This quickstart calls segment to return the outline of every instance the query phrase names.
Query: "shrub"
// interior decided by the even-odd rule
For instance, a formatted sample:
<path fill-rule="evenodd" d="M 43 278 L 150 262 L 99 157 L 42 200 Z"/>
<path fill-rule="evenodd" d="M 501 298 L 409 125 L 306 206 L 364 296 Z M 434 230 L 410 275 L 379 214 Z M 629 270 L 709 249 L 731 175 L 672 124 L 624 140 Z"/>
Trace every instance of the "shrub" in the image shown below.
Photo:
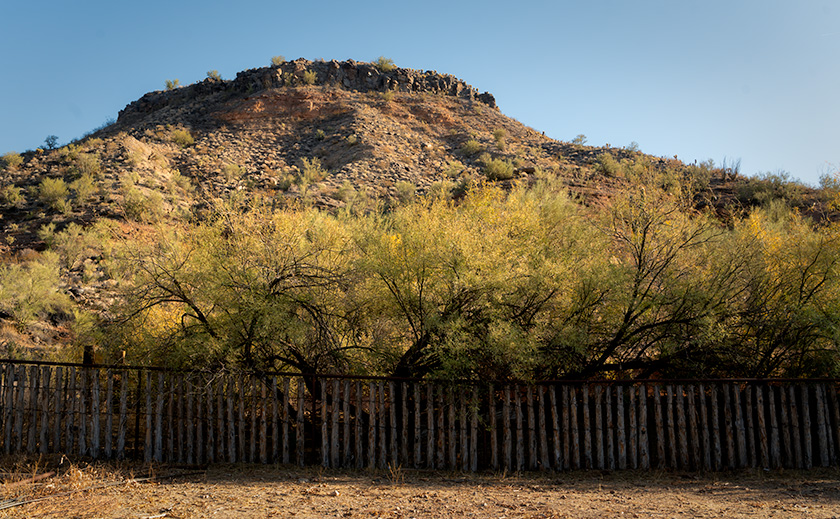
<path fill-rule="evenodd" d="M 76 202 L 84 206 L 86 203 L 96 191 L 96 186 L 92 174 L 86 173 L 79 178 L 70 183 L 70 189 L 74 191 Z"/>
<path fill-rule="evenodd" d="M 399 201 L 404 203 L 409 201 L 413 199 L 415 195 L 416 191 L 416 187 L 413 183 L 405 181 L 399 181 L 395 184 L 396 196 Z"/>
<path fill-rule="evenodd" d="M 0 192 L 0 201 L 2 201 L 5 206 L 12 207 L 19 207 L 26 201 L 23 195 L 21 189 L 13 185 L 5 185 Z"/>
<path fill-rule="evenodd" d="M 495 140 L 497 146 L 500 151 L 504 151 L 506 146 L 506 142 L 505 140 L 506 136 L 506 132 L 503 128 L 499 128 L 493 131 L 493 136 Z"/>
<path fill-rule="evenodd" d="M 803 202 L 804 186 L 786 172 L 782 171 L 774 173 L 761 173 L 749 179 L 738 188 L 738 197 L 742 202 L 765 205 L 775 200 L 781 200 L 792 206 L 800 206 Z"/>
<path fill-rule="evenodd" d="M 468 156 L 472 156 L 482 151 L 482 147 L 480 143 L 474 139 L 470 139 L 461 147 L 460 152 L 463 155 Z"/>
<path fill-rule="evenodd" d="M 299 184 L 304 185 L 308 185 L 314 182 L 319 182 L 325 178 L 329 173 L 323 168 L 319 158 L 306 159 L 308 158 L 302 158 L 301 160 Z"/>
<path fill-rule="evenodd" d="M 395 96 L 394 92 L 390 90 L 386 90 L 386 91 L 382 93 L 382 99 L 387 102 L 392 102 L 395 97 Z"/>
<path fill-rule="evenodd" d="M 353 146 L 358 145 L 359 141 L 358 137 L 354 134 L 353 135 L 349 135 L 346 139 L 347 144 L 351 145 L 349 146 Z"/>
<path fill-rule="evenodd" d="M 277 55 L 272 57 L 270 62 L 272 66 L 279 66 L 286 62 L 286 58 L 281 55 Z"/>
<path fill-rule="evenodd" d="M 447 167 L 444 173 L 447 177 L 451 178 L 455 178 L 459 176 L 465 169 L 463 164 L 457 161 L 452 161 L 447 164 Z"/>
<path fill-rule="evenodd" d="M 58 141 L 58 137 L 55 135 L 50 135 L 45 138 L 45 145 L 48 150 L 51 150 L 56 149 Z"/>
<path fill-rule="evenodd" d="M 234 180 L 237 180 L 243 176 L 245 172 L 244 168 L 238 165 L 232 164 L 226 164 L 222 169 L 222 173 L 228 183 Z"/>
<path fill-rule="evenodd" d="M 586 143 L 587 141 L 587 137 L 583 134 L 579 134 L 570 142 L 573 144 L 578 145 L 582 145 Z"/>
<path fill-rule="evenodd" d="M 55 179 L 51 178 L 44 178 L 38 188 L 38 193 L 40 201 L 55 210 L 65 211 L 68 193 L 68 188 L 64 180 L 60 178 Z"/>
<path fill-rule="evenodd" d="M 621 165 L 611 153 L 603 152 L 598 156 L 596 170 L 610 177 L 615 177 L 619 175 L 621 169 Z"/>
<path fill-rule="evenodd" d="M 23 160 L 21 155 L 15 152 L 8 152 L 2 156 L 2 161 L 5 167 L 9 169 L 15 169 L 22 164 Z"/>
<path fill-rule="evenodd" d="M 484 173 L 488 180 L 494 181 L 495 180 L 507 180 L 513 178 L 515 169 L 513 164 L 510 161 L 501 159 L 489 158 L 484 161 Z"/>
<path fill-rule="evenodd" d="M 317 72 L 310 70 L 306 70 L 303 75 L 303 83 L 307 85 L 314 85 L 317 79 Z"/>
<path fill-rule="evenodd" d="M 393 60 L 389 58 L 385 58 L 384 56 L 380 56 L 374 63 L 377 69 L 383 72 L 388 72 L 396 69 L 396 65 L 394 64 Z"/>
<path fill-rule="evenodd" d="M 88 153 L 79 153 L 73 161 L 72 171 L 77 174 L 94 176 L 99 174 L 101 170 L 101 164 L 99 158 L 96 154 Z"/>
<path fill-rule="evenodd" d="M 207 72 L 207 78 L 218 81 L 222 80 L 220 73 L 216 70 L 212 70 Z"/>
<path fill-rule="evenodd" d="M 165 81 L 165 87 L 167 91 L 172 90 L 173 90 L 180 87 L 180 83 L 179 79 L 170 80 L 168 79 L 166 80 Z"/>
<path fill-rule="evenodd" d="M 170 136 L 170 140 L 174 143 L 184 148 L 194 145 L 195 142 L 193 137 L 189 131 L 184 129 L 176 129 L 171 132 Z"/>
<path fill-rule="evenodd" d="M 315 133 L 315 138 L 318 140 L 323 140 L 326 138 L 326 134 L 325 133 L 322 129 L 318 129 Z"/>

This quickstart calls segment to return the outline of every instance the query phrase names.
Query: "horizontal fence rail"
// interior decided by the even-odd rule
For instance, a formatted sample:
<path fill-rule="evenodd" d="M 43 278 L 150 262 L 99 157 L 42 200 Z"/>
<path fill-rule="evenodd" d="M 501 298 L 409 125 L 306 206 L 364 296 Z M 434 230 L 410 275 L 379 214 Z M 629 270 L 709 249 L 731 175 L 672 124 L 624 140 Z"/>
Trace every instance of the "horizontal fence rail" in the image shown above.
<path fill-rule="evenodd" d="M 64 453 L 99 459 L 126 459 L 194 464 L 221 462 L 279 463 L 352 468 L 398 466 L 465 471 L 496 470 L 644 469 L 717 470 L 753 467 L 774 468 L 808 468 L 840 465 L 840 412 L 837 381 L 717 381 L 559 382 L 531 384 L 453 383 L 391 379 L 165 371 L 148 369 L 0 362 L 0 451 L 7 453 Z"/>

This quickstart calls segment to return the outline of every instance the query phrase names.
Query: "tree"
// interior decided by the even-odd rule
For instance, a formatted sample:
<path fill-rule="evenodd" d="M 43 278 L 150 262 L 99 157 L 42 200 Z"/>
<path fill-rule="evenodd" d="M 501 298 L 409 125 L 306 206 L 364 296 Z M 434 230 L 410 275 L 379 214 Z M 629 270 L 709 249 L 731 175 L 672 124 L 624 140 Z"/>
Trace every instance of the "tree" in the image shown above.
<path fill-rule="evenodd" d="M 51 150 L 56 149 L 58 141 L 58 137 L 55 135 L 48 135 L 45 139 L 45 145 L 48 150 Z"/>

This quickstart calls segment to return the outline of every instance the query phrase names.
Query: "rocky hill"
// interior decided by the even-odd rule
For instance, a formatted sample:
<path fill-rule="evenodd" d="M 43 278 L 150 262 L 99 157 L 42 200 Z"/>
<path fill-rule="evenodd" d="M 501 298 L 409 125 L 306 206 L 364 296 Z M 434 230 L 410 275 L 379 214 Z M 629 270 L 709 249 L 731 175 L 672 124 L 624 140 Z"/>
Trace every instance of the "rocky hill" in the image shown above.
<path fill-rule="evenodd" d="M 6 155 L 0 170 L 0 256 L 11 262 L 22 261 L 47 249 L 55 234 L 74 224 L 85 227 L 105 217 L 117 222 L 114 232 L 133 233 L 150 222 L 185 221 L 213 200 L 259 198 L 283 205 L 297 200 L 331 210 L 356 204 L 390 203 L 436 191 L 456 196 L 474 182 L 524 182 L 541 175 L 555 175 L 586 203 L 599 199 L 633 175 L 661 172 L 697 180 L 697 204 L 714 203 L 721 209 L 734 200 L 743 181 L 735 169 L 681 164 L 678 160 L 646 156 L 636 150 L 559 142 L 502 114 L 490 93 L 483 93 L 451 75 L 357 62 L 298 60 L 241 72 L 232 81 L 213 77 L 189 86 L 148 93 L 122 110 L 115 122 L 66 147 Z M 113 284 L 97 267 L 96 257 L 82 253 L 64 268 L 62 290 L 81 304 L 104 313 L 112 300 L 106 295 Z M 35 343 L 61 342 L 69 335 L 60 316 L 47 323 Z"/>

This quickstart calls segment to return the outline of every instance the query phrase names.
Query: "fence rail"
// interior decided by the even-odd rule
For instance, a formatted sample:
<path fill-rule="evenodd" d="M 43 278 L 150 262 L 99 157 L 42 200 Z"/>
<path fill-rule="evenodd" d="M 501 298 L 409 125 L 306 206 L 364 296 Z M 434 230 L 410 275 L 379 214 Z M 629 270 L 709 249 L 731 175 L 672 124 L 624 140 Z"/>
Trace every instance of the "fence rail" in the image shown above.
<path fill-rule="evenodd" d="M 535 470 L 658 468 L 705 471 L 748 467 L 803 468 L 840 465 L 840 411 L 837 381 L 722 381 L 556 382 L 541 384 L 488 384 L 227 373 L 175 372 L 115 367 L 105 368 L 0 362 L 0 451 L 7 453 L 66 453 L 99 459 L 126 458 L 183 463 L 233 462 L 319 464 L 328 467 L 385 467 L 389 464 L 438 469 L 473 471 L 484 469 Z"/>

